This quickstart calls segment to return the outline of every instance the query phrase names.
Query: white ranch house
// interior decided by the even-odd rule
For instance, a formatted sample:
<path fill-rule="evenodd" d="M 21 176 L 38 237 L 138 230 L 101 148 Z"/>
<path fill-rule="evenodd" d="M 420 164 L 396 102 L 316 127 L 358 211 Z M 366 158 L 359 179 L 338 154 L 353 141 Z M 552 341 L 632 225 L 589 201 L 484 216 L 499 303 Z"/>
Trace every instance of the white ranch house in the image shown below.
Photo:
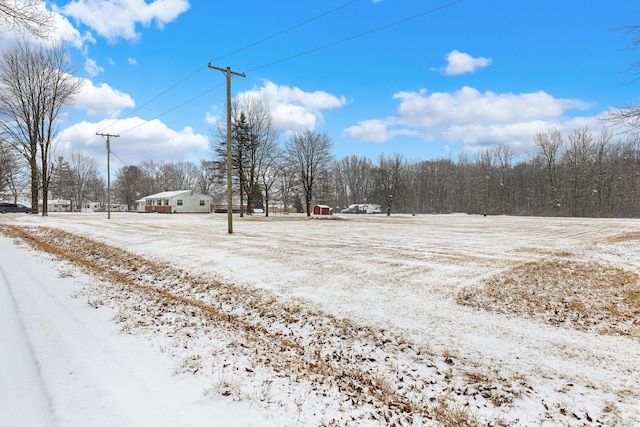
<path fill-rule="evenodd" d="M 191 190 L 182 190 L 180 191 L 167 191 L 147 196 L 136 201 L 138 212 L 144 212 L 173 213 L 210 213 L 212 197 L 198 193 Z"/>

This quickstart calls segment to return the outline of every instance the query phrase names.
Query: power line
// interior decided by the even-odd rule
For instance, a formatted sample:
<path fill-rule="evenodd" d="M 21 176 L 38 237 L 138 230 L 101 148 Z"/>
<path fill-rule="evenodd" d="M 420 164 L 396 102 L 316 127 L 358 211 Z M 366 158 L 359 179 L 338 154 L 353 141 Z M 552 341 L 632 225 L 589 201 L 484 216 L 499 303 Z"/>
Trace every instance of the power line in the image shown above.
<path fill-rule="evenodd" d="M 396 26 L 445 9 L 452 7 L 457 4 L 464 2 L 464 0 L 457 0 L 435 8 L 430 9 L 403 19 L 344 38 L 325 45 L 321 46 L 305 51 L 268 63 L 247 70 L 246 73 L 262 69 L 285 62 L 353 40 L 391 27 Z M 217 85 L 162 113 L 149 120 L 121 132 L 126 133 L 139 127 L 143 126 L 152 120 L 159 118 L 188 104 L 222 86 L 223 85 Z M 233 54 L 244 50 L 271 39 L 278 35 L 285 33 L 295 28 L 302 26 L 302 23 L 281 31 L 272 36 L 266 38 L 221 57 L 224 58 Z M 154 98 L 154 100 L 205 67 L 201 67 L 189 76 Z M 353 0 L 345 4 L 321 15 L 321 17 L 353 3 L 359 0 Z M 305 24 L 316 19 L 315 18 L 303 22 Z M 143 105 L 149 105 L 150 101 Z M 121 120 L 120 119 L 113 124 Z"/>
<path fill-rule="evenodd" d="M 255 42 L 216 58 L 213 62 L 215 62 L 256 46 L 303 26 L 355 3 L 360 0 L 352 0 L 311 18 L 294 25 L 286 28 Z M 125 118 L 129 117 L 142 109 L 198 73 L 208 67 L 203 65 L 195 70 L 166 89 L 131 111 L 121 118 L 106 126 L 98 131 L 101 132 L 116 124 Z M 187 104 L 219 87 L 220 86 L 216 86 L 186 101 L 178 106 L 155 117 L 152 120 L 162 116 L 178 108 Z M 126 131 L 132 130 L 142 125 L 139 125 Z"/>
<path fill-rule="evenodd" d="M 139 124 L 121 132 L 123 134 L 131 131 L 137 128 L 145 125 L 151 121 L 159 118 L 188 104 L 222 86 L 224 84 L 219 84 L 187 100 L 182 103 L 175 106 L 170 109 L 163 112 Z"/>
<path fill-rule="evenodd" d="M 374 33 L 394 26 L 399 25 L 418 18 L 453 6 L 464 1 L 465 0 L 457 0 L 436 8 L 431 9 L 398 21 L 393 22 L 346 38 L 341 39 L 331 43 L 305 51 L 282 59 L 247 70 L 247 72 L 251 72 L 284 62 L 309 54 L 331 47 Z"/>
<path fill-rule="evenodd" d="M 202 66 L 192 72 L 157 95 L 153 97 L 138 107 L 127 113 L 124 117 L 117 120 L 101 129 L 100 128 L 100 132 L 108 128 L 122 120 L 129 117 L 133 114 L 139 111 L 154 101 L 170 91 L 184 82 L 207 67 Z"/>
<path fill-rule="evenodd" d="M 112 155 L 118 159 L 124 166 L 129 166 L 126 162 L 119 157 L 115 152 L 111 151 L 111 155 Z"/>
<path fill-rule="evenodd" d="M 337 11 L 359 1 L 360 0 L 353 0 L 348 2 L 326 12 L 321 14 L 302 22 L 275 33 L 272 35 L 255 42 L 244 47 L 231 52 L 225 55 L 214 60 L 213 62 L 217 62 L 222 59 L 256 46 L 298 28 L 303 26 L 307 24 Z"/>

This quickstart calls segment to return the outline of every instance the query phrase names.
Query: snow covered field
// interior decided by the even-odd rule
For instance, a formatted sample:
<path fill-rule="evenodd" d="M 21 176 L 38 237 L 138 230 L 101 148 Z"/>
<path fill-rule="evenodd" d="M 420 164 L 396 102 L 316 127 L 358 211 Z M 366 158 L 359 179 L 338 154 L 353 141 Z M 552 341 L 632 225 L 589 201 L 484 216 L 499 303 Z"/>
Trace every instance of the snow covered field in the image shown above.
<path fill-rule="evenodd" d="M 470 216 L 466 215 L 392 216 L 347 215 L 310 220 L 298 215 L 234 219 L 234 234 L 227 235 L 226 215 L 175 215 L 114 213 L 109 221 L 104 214 L 52 214 L 48 216 L 0 215 L 0 314 L 2 322 L 0 418 L 1 425 L 309 426 L 332 425 L 640 425 L 640 307 L 634 304 L 640 294 L 640 220 Z"/>

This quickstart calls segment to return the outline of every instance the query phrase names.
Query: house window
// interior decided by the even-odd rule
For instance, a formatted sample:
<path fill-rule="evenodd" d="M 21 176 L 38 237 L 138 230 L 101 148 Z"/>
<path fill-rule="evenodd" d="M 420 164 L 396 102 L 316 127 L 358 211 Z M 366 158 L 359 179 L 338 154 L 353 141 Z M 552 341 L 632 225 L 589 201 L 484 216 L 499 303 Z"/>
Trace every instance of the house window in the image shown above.
<path fill-rule="evenodd" d="M 146 205 L 148 206 L 152 206 L 153 202 L 152 200 L 146 200 Z"/>
<path fill-rule="evenodd" d="M 164 205 L 167 206 L 169 206 L 169 199 L 165 199 L 164 201 Z"/>
<path fill-rule="evenodd" d="M 205 200 L 200 200 L 199 202 L 200 206 L 205 206 Z"/>
<path fill-rule="evenodd" d="M 181 199 L 177 199 L 177 206 L 183 206 L 183 200 Z"/>

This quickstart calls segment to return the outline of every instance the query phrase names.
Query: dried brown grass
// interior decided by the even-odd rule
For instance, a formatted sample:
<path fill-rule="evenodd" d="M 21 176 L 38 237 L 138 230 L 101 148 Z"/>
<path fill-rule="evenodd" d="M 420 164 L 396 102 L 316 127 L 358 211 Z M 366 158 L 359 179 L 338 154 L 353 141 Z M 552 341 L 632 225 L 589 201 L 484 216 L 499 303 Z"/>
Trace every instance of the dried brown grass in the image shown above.
<path fill-rule="evenodd" d="M 562 256 L 546 260 L 521 264 L 484 282 L 482 287 L 466 288 L 459 292 L 457 300 L 460 304 L 481 308 L 497 312 L 539 319 L 554 325 L 564 325 L 581 330 L 596 331 L 603 334 L 622 335 L 640 338 L 640 280 L 636 273 L 617 267 L 595 262 L 584 262 Z"/>
<path fill-rule="evenodd" d="M 640 232 L 629 232 L 625 233 L 619 234 L 608 239 L 606 241 L 614 243 L 617 242 L 624 242 L 636 240 L 640 240 Z"/>
<path fill-rule="evenodd" d="M 470 412 L 467 407 L 441 400 L 434 407 L 423 393 L 414 392 L 427 389 L 435 381 L 446 382 L 445 374 L 436 373 L 434 378 L 421 377 L 409 368 L 385 369 L 385 360 L 391 358 L 408 358 L 435 367 L 435 356 L 401 337 L 384 330 L 367 327 L 289 302 L 284 304 L 266 291 L 224 283 L 193 275 L 167 264 L 152 261 L 105 244 L 58 230 L 43 227 L 31 229 L 0 225 L 0 232 L 30 244 L 37 249 L 54 255 L 109 283 L 110 288 L 101 304 L 112 298 L 123 309 L 115 320 L 122 324 L 122 333 L 132 333 L 138 329 L 156 330 L 172 321 L 175 327 L 174 333 L 182 336 L 186 344 L 197 332 L 197 328 L 216 330 L 216 335 L 228 340 L 227 345 L 255 365 L 272 370 L 275 375 L 297 382 L 303 381 L 311 383 L 315 391 L 334 386 L 354 407 L 369 405 L 372 409 L 372 416 L 388 425 L 411 425 L 415 421 L 445 425 L 478 426 L 495 424 Z M 176 371 L 195 373 L 203 369 L 204 357 L 195 353 L 179 362 Z M 220 393 L 239 394 L 238 387 L 232 378 L 225 378 L 213 388 Z"/>

